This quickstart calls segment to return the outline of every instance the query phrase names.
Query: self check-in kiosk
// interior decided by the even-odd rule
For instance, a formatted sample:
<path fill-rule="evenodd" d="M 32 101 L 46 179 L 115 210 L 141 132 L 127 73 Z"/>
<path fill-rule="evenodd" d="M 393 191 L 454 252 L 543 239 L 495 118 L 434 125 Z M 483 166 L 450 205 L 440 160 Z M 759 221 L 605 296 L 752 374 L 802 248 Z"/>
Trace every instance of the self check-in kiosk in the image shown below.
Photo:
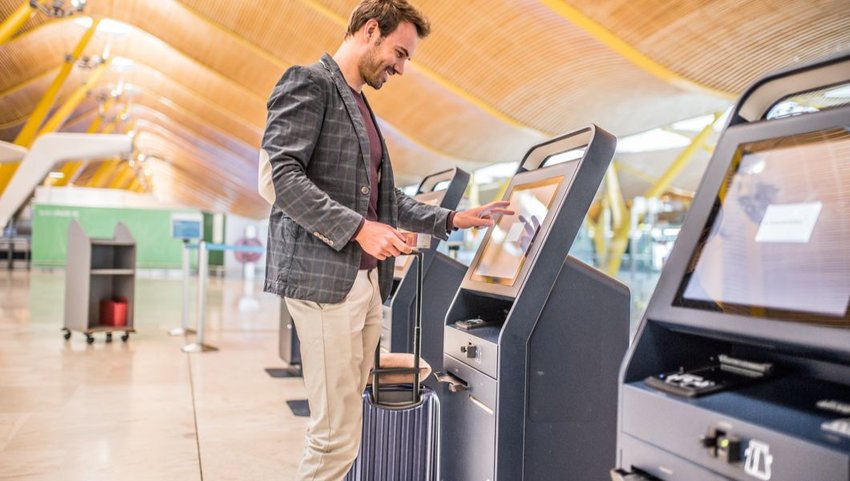
<path fill-rule="evenodd" d="M 612 480 L 700 480 L 825 481 L 850 479 L 850 172 L 850 56 L 845 55 L 769 75 L 748 88 L 733 110 L 622 368 L 617 464 L 611 475 Z"/>
<path fill-rule="evenodd" d="M 628 342 L 629 292 L 623 284 L 567 255 L 612 158 L 616 143 L 615 136 L 593 126 L 532 147 L 503 195 L 516 213 L 499 217 L 483 239 L 446 316 L 444 335 L 444 371 L 439 374 L 442 411 L 441 479 L 445 481 L 507 481 L 590 480 L 606 478 L 615 454 L 617 371 Z"/>
<path fill-rule="evenodd" d="M 422 333 L 422 355 L 433 367 L 442 365 L 442 325 L 446 310 L 466 270 L 464 265 L 435 250 L 441 240 L 432 237 L 429 248 L 419 250 L 423 253 L 424 275 Z M 412 352 L 412 327 L 415 305 L 415 269 L 410 269 L 412 256 L 401 256 L 396 261 L 391 295 L 384 304 L 381 343 L 382 350 L 397 352 Z M 420 183 L 414 196 L 417 201 L 454 210 L 462 199 L 470 178 L 468 173 L 458 167 L 426 176 Z M 294 323 L 285 303 L 281 301 L 281 312 L 279 338 L 279 357 L 287 363 L 290 375 L 300 375 L 301 358 L 300 343 Z"/>
<path fill-rule="evenodd" d="M 430 238 L 430 248 L 421 249 L 424 268 L 421 342 L 422 356 L 436 371 L 442 364 L 442 329 L 446 311 L 466 271 L 466 266 L 437 250 L 440 239 Z M 413 352 L 413 327 L 415 304 L 415 269 L 410 269 L 412 256 L 401 256 L 396 259 L 392 293 L 384 303 L 381 342 L 381 350 L 395 352 Z M 470 175 L 461 169 L 455 168 L 425 177 L 420 184 L 414 197 L 417 201 L 455 210 L 460 202 L 469 182 Z"/>

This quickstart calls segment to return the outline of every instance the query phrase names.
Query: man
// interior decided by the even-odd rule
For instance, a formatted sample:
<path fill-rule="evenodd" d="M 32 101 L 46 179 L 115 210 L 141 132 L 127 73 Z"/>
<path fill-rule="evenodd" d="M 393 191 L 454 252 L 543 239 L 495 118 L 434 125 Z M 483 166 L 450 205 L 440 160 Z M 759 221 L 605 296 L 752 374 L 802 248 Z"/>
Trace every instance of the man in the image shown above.
<path fill-rule="evenodd" d="M 333 57 L 325 54 L 317 64 L 289 68 L 275 87 L 268 102 L 268 116 L 261 154 L 261 171 L 270 172 L 271 191 L 263 194 L 273 205 L 270 217 L 265 290 L 283 296 L 301 339 L 302 366 L 311 414 L 304 453 L 295 480 L 338 481 L 344 478 L 359 450 L 362 412 L 361 395 L 365 387 L 380 334 L 382 303 L 391 290 L 394 257 L 412 252 L 396 226 L 445 239 L 451 229 L 490 226 L 494 214 L 510 213 L 502 201 L 457 213 L 417 202 L 394 187 L 392 168 L 378 125 L 361 91 L 365 84 L 377 90 L 392 76 L 402 74 L 420 39 L 429 35 L 429 22 L 405 0 L 363 0 L 353 11 L 345 38 Z"/>

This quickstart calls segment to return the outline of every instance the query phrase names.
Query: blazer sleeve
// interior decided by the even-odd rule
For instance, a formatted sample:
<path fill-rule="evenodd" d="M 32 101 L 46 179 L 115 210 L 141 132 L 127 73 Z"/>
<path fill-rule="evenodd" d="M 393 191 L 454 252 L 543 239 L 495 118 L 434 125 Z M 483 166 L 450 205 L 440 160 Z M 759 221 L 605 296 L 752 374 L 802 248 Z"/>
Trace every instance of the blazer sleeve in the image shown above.
<path fill-rule="evenodd" d="M 362 216 L 353 210 L 335 201 L 308 178 L 306 173 L 323 125 L 326 98 L 323 90 L 312 72 L 305 67 L 295 66 L 286 71 L 269 97 L 267 122 L 262 141 L 262 148 L 268 157 L 274 191 L 274 205 L 305 229 L 339 252 L 351 239 L 361 222 Z"/>
<path fill-rule="evenodd" d="M 426 233 L 443 240 L 448 239 L 447 224 L 448 216 L 451 211 L 440 207 L 419 202 L 404 193 L 399 189 L 394 190 L 398 207 L 398 221 L 401 228 L 416 232 Z"/>

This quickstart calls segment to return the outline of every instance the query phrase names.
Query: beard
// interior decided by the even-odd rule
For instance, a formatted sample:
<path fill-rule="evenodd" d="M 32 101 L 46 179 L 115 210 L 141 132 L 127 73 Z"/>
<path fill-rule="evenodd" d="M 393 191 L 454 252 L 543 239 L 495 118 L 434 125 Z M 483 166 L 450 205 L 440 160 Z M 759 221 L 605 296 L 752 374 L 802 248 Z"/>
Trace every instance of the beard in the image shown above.
<path fill-rule="evenodd" d="M 360 60 L 358 64 L 358 70 L 365 83 L 377 90 L 381 88 L 385 81 L 383 76 L 386 69 L 382 64 L 378 49 L 381 42 L 380 39 Z"/>

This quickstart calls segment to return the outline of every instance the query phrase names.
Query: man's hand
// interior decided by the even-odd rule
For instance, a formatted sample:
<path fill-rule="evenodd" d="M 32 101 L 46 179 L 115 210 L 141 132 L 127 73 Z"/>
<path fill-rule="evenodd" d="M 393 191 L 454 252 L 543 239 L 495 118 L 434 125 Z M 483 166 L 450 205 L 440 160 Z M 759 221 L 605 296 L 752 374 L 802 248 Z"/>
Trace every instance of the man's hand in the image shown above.
<path fill-rule="evenodd" d="M 473 227 L 487 227 L 495 225 L 492 216 L 501 214 L 508 215 L 513 215 L 515 212 L 509 209 L 510 201 L 495 201 L 484 205 L 458 212 L 454 215 L 453 222 L 454 227 L 462 229 Z"/>
<path fill-rule="evenodd" d="M 405 254 L 410 254 L 412 251 L 411 247 L 407 245 L 404 235 L 400 232 L 388 225 L 373 221 L 365 220 L 363 226 L 354 239 L 360 245 L 364 252 L 382 261 L 390 257 L 394 257 Z"/>

